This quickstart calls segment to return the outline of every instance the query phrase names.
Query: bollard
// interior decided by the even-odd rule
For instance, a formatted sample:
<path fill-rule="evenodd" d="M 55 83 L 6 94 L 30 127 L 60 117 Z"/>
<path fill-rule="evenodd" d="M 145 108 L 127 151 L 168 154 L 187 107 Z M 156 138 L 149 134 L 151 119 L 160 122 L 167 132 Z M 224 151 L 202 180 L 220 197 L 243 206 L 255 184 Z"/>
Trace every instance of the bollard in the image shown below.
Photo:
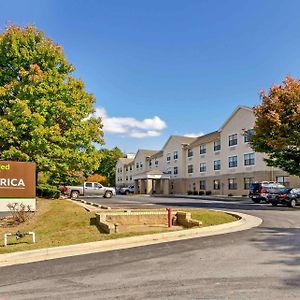
<path fill-rule="evenodd" d="M 171 228 L 172 226 L 172 208 L 166 208 L 166 209 L 168 213 L 168 227 Z"/>

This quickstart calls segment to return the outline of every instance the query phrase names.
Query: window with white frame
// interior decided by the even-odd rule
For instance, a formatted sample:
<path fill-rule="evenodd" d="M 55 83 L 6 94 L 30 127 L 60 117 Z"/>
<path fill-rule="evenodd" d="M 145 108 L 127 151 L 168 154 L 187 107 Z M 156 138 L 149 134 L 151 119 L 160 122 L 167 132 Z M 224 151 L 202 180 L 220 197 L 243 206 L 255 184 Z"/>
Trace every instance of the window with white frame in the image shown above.
<path fill-rule="evenodd" d="M 221 160 L 215 160 L 214 163 L 214 170 L 220 170 L 221 168 Z"/>
<path fill-rule="evenodd" d="M 247 143 L 249 142 L 254 133 L 254 129 L 249 129 L 245 131 L 244 134 L 244 142 Z"/>
<path fill-rule="evenodd" d="M 178 159 L 178 151 L 174 151 L 173 156 L 174 160 Z"/>
<path fill-rule="evenodd" d="M 168 153 L 166 159 L 167 161 L 171 161 L 171 155 L 172 154 Z"/>
<path fill-rule="evenodd" d="M 248 153 L 244 154 L 244 165 L 246 166 L 255 165 L 255 153 Z"/>
<path fill-rule="evenodd" d="M 254 181 L 254 178 L 252 177 L 245 177 L 244 180 L 244 190 L 249 190 L 251 185 Z"/>
<path fill-rule="evenodd" d="M 228 189 L 231 190 L 236 190 L 237 188 L 237 183 L 236 178 L 228 178 Z"/>
<path fill-rule="evenodd" d="M 152 160 L 149 160 L 149 167 L 153 166 L 152 165 Z"/>
<path fill-rule="evenodd" d="M 220 140 L 216 140 L 215 142 L 214 140 L 214 151 L 218 151 L 221 150 L 221 141 Z"/>
<path fill-rule="evenodd" d="M 130 176 L 130 181 L 132 181 L 132 176 Z"/>
<path fill-rule="evenodd" d="M 205 154 L 206 152 L 206 145 L 204 144 L 205 145 L 200 145 L 200 154 Z"/>
<path fill-rule="evenodd" d="M 206 188 L 206 181 L 204 180 L 200 180 L 199 182 L 199 186 L 200 190 L 205 190 Z"/>
<path fill-rule="evenodd" d="M 284 186 L 289 187 L 290 185 L 290 177 L 288 176 L 277 176 L 276 179 L 277 182 L 284 185 Z"/>
<path fill-rule="evenodd" d="M 237 167 L 237 162 L 238 164 L 237 160 L 237 156 L 232 156 L 228 157 L 229 168 Z"/>
<path fill-rule="evenodd" d="M 200 163 L 200 172 L 206 172 L 206 163 Z"/>
<path fill-rule="evenodd" d="M 188 157 L 192 157 L 193 155 L 193 149 L 188 149 L 187 155 Z"/>
<path fill-rule="evenodd" d="M 140 168 L 143 168 L 143 164 L 144 163 L 140 162 Z"/>
<path fill-rule="evenodd" d="M 132 165 L 130 165 L 130 171 L 132 171 Z"/>
<path fill-rule="evenodd" d="M 233 135 L 229 135 L 229 146 L 232 146 L 237 145 L 238 140 L 237 139 L 237 134 L 231 134 Z"/>
<path fill-rule="evenodd" d="M 155 165 L 158 166 L 159 162 L 158 160 L 155 160 Z"/>
<path fill-rule="evenodd" d="M 193 172 L 193 165 L 188 165 L 188 174 L 194 173 Z"/>
<path fill-rule="evenodd" d="M 178 174 L 178 168 L 176 165 L 173 170 L 173 174 L 176 175 Z"/>
<path fill-rule="evenodd" d="M 215 179 L 214 181 L 213 179 L 213 189 L 216 190 L 220 190 L 220 180 L 219 179 Z"/>
<path fill-rule="evenodd" d="M 139 167 L 139 163 L 136 163 L 136 169 L 140 168 Z"/>

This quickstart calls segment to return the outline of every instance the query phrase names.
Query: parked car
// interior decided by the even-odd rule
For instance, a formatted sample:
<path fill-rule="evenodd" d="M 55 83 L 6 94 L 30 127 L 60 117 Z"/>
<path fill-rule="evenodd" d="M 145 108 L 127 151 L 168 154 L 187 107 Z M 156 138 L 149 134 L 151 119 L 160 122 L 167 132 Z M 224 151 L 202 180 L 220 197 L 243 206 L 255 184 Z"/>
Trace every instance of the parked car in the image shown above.
<path fill-rule="evenodd" d="M 127 194 L 134 193 L 134 185 L 130 185 L 125 187 L 120 188 L 119 193 L 122 194 L 129 195 Z"/>
<path fill-rule="evenodd" d="M 270 193 L 268 196 L 269 201 L 273 206 L 277 206 L 278 204 L 282 204 L 287 206 L 294 207 L 298 204 L 300 204 L 300 188 L 296 188 L 290 189 L 285 188 L 276 193 Z"/>
<path fill-rule="evenodd" d="M 71 197 L 72 198 L 77 198 L 80 196 L 102 196 L 106 198 L 110 198 L 116 194 L 115 188 L 107 187 L 104 186 L 97 182 L 84 182 L 82 186 L 64 186 L 62 189 L 62 193 Z"/>
<path fill-rule="evenodd" d="M 249 196 L 255 204 L 256 203 L 260 203 L 262 201 L 266 201 L 264 202 L 269 203 L 268 194 L 271 193 L 275 193 L 287 187 L 279 183 L 272 181 L 262 181 L 264 182 L 259 182 L 251 184 L 249 191 Z"/>

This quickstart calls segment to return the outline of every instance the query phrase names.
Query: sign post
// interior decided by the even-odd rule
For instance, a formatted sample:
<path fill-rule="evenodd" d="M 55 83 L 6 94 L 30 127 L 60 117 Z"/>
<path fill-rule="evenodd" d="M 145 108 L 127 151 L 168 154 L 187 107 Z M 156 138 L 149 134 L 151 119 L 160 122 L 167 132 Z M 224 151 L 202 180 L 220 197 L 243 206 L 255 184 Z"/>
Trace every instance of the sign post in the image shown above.
<path fill-rule="evenodd" d="M 27 162 L 5 161 L 0 161 L 0 211 L 9 211 L 9 208 L 6 206 L 10 203 L 23 203 L 26 207 L 30 206 L 30 210 L 36 210 L 36 180 L 35 163 Z"/>

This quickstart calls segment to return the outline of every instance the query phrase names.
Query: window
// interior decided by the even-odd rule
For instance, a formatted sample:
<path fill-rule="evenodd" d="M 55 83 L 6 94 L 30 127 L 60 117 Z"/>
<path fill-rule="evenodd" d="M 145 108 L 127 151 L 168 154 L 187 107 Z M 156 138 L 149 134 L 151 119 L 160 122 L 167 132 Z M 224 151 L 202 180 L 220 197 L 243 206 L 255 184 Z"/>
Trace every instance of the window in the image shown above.
<path fill-rule="evenodd" d="M 206 152 L 206 145 L 200 145 L 200 154 L 205 154 Z"/>
<path fill-rule="evenodd" d="M 159 162 L 158 160 L 155 160 L 155 164 L 156 166 L 160 163 Z"/>
<path fill-rule="evenodd" d="M 247 143 L 249 142 L 254 133 L 254 129 L 248 129 L 250 130 L 246 130 L 244 133 L 244 142 Z"/>
<path fill-rule="evenodd" d="M 126 181 L 128 181 L 128 176 L 126 176 Z"/>
<path fill-rule="evenodd" d="M 206 181 L 204 180 L 200 180 L 199 185 L 200 190 L 205 190 L 206 188 Z"/>
<path fill-rule="evenodd" d="M 193 172 L 193 165 L 188 165 L 188 174 L 194 173 Z"/>
<path fill-rule="evenodd" d="M 237 134 L 231 134 L 233 135 L 229 135 L 229 146 L 232 146 L 237 145 Z"/>
<path fill-rule="evenodd" d="M 220 140 L 216 140 L 218 141 L 214 141 L 214 151 L 218 151 L 221 150 L 221 144 Z"/>
<path fill-rule="evenodd" d="M 172 154 L 168 153 L 166 159 L 168 161 L 172 160 L 171 159 L 171 155 Z"/>
<path fill-rule="evenodd" d="M 229 168 L 236 167 L 237 167 L 237 156 L 231 156 L 228 158 L 229 164 Z"/>
<path fill-rule="evenodd" d="M 174 167 L 174 169 L 173 174 L 176 175 L 178 174 L 178 167 Z"/>
<path fill-rule="evenodd" d="M 200 163 L 200 172 L 206 172 L 206 163 Z"/>
<path fill-rule="evenodd" d="M 132 165 L 130 165 L 130 171 L 132 171 Z"/>
<path fill-rule="evenodd" d="M 132 181 L 132 176 L 130 176 L 130 181 Z"/>
<path fill-rule="evenodd" d="M 174 151 L 174 157 L 173 155 L 174 159 L 174 160 L 178 159 L 178 151 Z"/>
<path fill-rule="evenodd" d="M 288 176 L 277 176 L 276 179 L 277 182 L 284 185 L 284 186 L 289 187 L 290 185 L 290 177 Z"/>
<path fill-rule="evenodd" d="M 152 160 L 149 160 L 149 167 L 153 166 L 152 165 Z"/>
<path fill-rule="evenodd" d="M 92 188 L 92 183 L 90 182 L 86 182 L 85 185 L 85 187 Z"/>
<path fill-rule="evenodd" d="M 167 174 L 172 174 L 172 169 L 170 168 L 168 168 L 166 172 L 163 173 Z"/>
<path fill-rule="evenodd" d="M 126 165 L 125 169 L 126 173 L 128 171 L 128 167 Z"/>
<path fill-rule="evenodd" d="M 140 168 L 143 168 L 143 163 L 141 161 L 140 166 Z"/>
<path fill-rule="evenodd" d="M 250 187 L 253 182 L 253 177 L 245 177 L 244 180 L 244 190 L 249 190 Z"/>
<path fill-rule="evenodd" d="M 231 190 L 235 190 L 237 189 L 237 185 L 236 178 L 229 178 L 228 181 L 228 189 Z"/>
<path fill-rule="evenodd" d="M 193 155 L 193 150 L 192 149 L 188 149 L 188 157 L 192 157 Z"/>
<path fill-rule="evenodd" d="M 248 154 L 244 154 L 244 164 L 245 166 L 254 165 L 255 163 L 255 154 L 253 153 L 246 153 Z"/>
<path fill-rule="evenodd" d="M 220 170 L 221 168 L 221 160 L 215 160 L 214 163 L 214 170 Z"/>
<path fill-rule="evenodd" d="M 139 164 L 137 162 L 136 164 L 136 169 L 140 168 L 139 167 Z"/>
<path fill-rule="evenodd" d="M 220 190 L 220 180 L 213 180 L 213 189 L 216 190 Z"/>

